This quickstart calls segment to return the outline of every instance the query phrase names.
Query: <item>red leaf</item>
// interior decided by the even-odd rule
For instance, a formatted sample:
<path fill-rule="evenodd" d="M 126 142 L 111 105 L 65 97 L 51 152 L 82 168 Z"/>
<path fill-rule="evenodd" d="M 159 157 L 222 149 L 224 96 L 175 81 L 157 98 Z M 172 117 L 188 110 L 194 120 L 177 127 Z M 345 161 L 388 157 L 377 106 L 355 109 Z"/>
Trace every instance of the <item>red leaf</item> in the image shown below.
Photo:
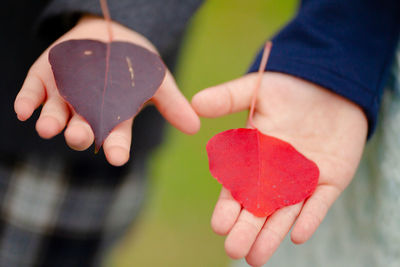
<path fill-rule="evenodd" d="M 263 134 L 256 129 L 245 129 L 241 128 L 225 131 L 214 136 L 208 143 L 206 148 L 208 153 L 210 170 L 212 174 L 223 186 L 229 190 L 234 198 L 246 209 L 255 215 L 261 217 L 268 216 L 281 207 L 295 204 L 302 201 L 311 195 L 317 186 L 319 170 L 316 164 L 299 153 L 292 145 L 279 139 Z"/>
<path fill-rule="evenodd" d="M 163 81 L 166 71 L 163 63 L 159 56 L 142 47 L 126 42 L 113 42 L 105 43 L 94 40 L 70 40 L 56 45 L 50 50 L 49 59 L 60 95 L 69 103 L 76 112 L 86 119 L 92 128 L 95 135 L 96 151 L 100 148 L 105 139 L 116 125 L 136 115 L 144 103 L 152 97 Z"/>

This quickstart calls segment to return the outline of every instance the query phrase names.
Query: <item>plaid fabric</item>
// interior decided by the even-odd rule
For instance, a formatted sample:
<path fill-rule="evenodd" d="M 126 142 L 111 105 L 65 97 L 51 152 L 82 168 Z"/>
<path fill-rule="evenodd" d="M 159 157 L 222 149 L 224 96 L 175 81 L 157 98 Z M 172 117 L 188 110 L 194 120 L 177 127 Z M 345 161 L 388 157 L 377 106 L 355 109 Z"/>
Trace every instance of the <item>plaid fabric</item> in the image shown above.
<path fill-rule="evenodd" d="M 125 169 L 121 169 L 109 167 L 108 171 L 91 170 L 90 166 L 79 164 L 66 164 L 56 159 L 44 162 L 38 159 L 31 158 L 25 161 L 0 162 L 0 201 L 1 205 L 0 228 L 0 267 L 50 266 L 61 267 L 98 266 L 112 245 L 124 232 L 138 213 L 145 194 L 144 163 L 137 157 L 135 165 Z"/>

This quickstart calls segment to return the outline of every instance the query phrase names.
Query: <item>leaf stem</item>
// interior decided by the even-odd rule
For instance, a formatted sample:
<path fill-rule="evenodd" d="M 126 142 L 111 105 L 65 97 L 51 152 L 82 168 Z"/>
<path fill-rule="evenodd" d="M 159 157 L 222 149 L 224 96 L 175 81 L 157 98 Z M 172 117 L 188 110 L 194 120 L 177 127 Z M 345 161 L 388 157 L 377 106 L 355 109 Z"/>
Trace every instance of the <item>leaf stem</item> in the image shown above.
<path fill-rule="evenodd" d="M 102 93 L 102 100 L 100 116 L 100 125 L 101 139 L 104 143 L 103 130 L 103 120 L 104 106 L 107 87 L 108 83 L 109 69 L 109 64 L 111 49 L 111 43 L 113 40 L 113 33 L 111 25 L 111 18 L 107 2 L 107 0 L 100 0 L 100 3 L 104 18 L 106 22 L 106 25 L 109 38 L 109 42 L 106 44 L 107 50 L 106 49 L 105 68 L 105 72 L 104 85 Z M 98 140 L 95 140 L 95 153 L 97 153 L 102 145 L 103 143 L 98 144 Z"/>
<path fill-rule="evenodd" d="M 113 38 L 113 33 L 111 25 L 111 18 L 107 2 L 107 0 L 100 0 L 100 3 L 104 18 L 106 22 L 107 29 L 109 37 L 109 42 L 112 42 Z"/>
<path fill-rule="evenodd" d="M 263 76 L 268 60 L 272 46 L 272 42 L 268 41 L 265 45 L 264 49 L 260 66 L 258 72 L 258 74 L 254 90 L 250 109 L 249 118 L 249 123 L 251 127 L 256 128 L 253 122 L 253 117 L 257 98 L 259 89 L 260 88 Z"/>

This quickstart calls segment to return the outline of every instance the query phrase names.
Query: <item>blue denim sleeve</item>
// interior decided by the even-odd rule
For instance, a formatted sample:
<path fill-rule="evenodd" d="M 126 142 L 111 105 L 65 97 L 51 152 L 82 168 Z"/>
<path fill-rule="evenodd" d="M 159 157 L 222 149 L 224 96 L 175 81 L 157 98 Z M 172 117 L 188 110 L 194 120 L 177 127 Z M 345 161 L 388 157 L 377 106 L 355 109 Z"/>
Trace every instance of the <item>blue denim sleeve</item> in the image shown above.
<path fill-rule="evenodd" d="M 296 76 L 320 85 L 354 102 L 363 108 L 369 123 L 369 137 L 373 132 L 376 124 L 380 101 L 399 38 L 400 28 L 400 0 L 303 0 L 298 13 L 293 20 L 272 39 L 273 46 L 266 70 L 285 73 Z M 261 50 L 250 68 L 249 72 L 257 71 L 260 63 L 262 52 Z"/>

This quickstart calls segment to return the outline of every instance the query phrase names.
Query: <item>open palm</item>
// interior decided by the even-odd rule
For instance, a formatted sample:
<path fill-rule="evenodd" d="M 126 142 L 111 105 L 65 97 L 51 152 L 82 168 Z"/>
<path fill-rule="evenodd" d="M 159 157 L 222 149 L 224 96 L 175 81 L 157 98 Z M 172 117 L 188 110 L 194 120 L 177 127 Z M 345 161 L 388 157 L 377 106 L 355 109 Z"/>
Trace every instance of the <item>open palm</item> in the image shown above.
<path fill-rule="evenodd" d="M 85 120 L 71 109 L 58 93 L 51 68 L 48 59 L 48 48 L 37 60 L 30 69 L 22 88 L 16 98 L 14 107 L 19 119 L 23 121 L 28 119 L 36 108 L 43 104 L 40 116 L 36 124 L 36 129 L 39 135 L 44 138 L 51 138 L 58 134 L 66 127 L 64 135 L 67 143 L 74 150 L 86 150 L 93 142 L 94 138 L 93 131 Z M 199 119 L 185 98 L 180 92 L 170 72 L 167 72 L 165 79 L 152 100 L 162 115 L 173 125 L 185 133 L 191 134 L 196 133 L 200 126 Z M 110 164 L 117 166 L 125 164 L 129 160 L 133 118 L 119 124 L 106 139 L 103 146 L 106 157 Z M 104 20 L 96 17 L 86 16 L 74 28 L 59 39 L 53 45 L 69 39 L 94 39 L 108 41 L 107 27 Z M 148 40 L 139 34 L 117 23 L 113 23 L 113 32 L 116 40 L 132 42 L 155 52 L 157 51 Z"/>
<path fill-rule="evenodd" d="M 318 186 L 312 196 L 302 203 L 280 209 L 267 218 L 260 218 L 243 209 L 226 188 L 222 189 L 211 220 L 212 228 L 217 234 L 226 235 L 225 248 L 228 255 L 235 259 L 245 257 L 249 264 L 255 266 L 261 266 L 269 259 L 294 224 L 290 239 L 295 243 L 303 243 L 309 239 L 321 222 L 332 204 L 351 181 L 358 165 L 366 139 L 367 129 L 367 122 L 365 116 L 359 107 L 351 102 L 319 86 L 292 76 L 280 73 L 265 73 L 258 93 L 253 123 L 261 132 L 284 140 L 292 144 L 297 150 L 316 163 L 320 170 L 320 174 Z M 217 117 L 244 110 L 249 109 L 257 77 L 256 74 L 249 74 L 241 78 L 218 86 L 203 90 L 193 97 L 192 104 L 195 110 L 200 116 L 209 117 Z"/>

